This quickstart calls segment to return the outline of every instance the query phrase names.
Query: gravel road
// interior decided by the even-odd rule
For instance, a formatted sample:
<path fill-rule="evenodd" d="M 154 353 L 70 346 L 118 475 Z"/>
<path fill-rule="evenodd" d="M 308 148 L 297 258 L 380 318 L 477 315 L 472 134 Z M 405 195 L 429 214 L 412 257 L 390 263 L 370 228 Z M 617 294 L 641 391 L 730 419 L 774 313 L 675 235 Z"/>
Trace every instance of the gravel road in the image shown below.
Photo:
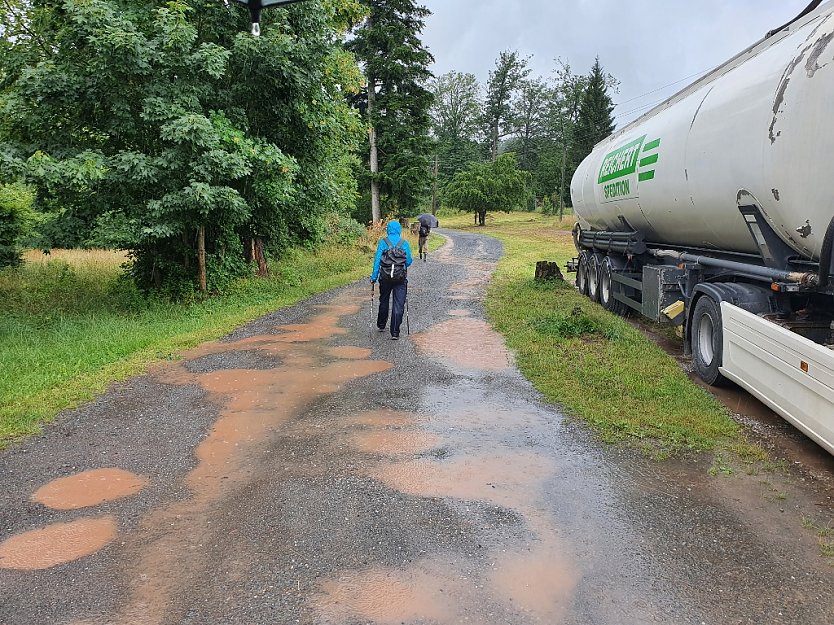
<path fill-rule="evenodd" d="M 88 406 L 62 415 L 42 434 L 0 454 L 0 625 L 418 624 L 547 625 L 734 624 L 834 624 L 834 570 L 807 521 L 834 518 L 831 486 L 807 481 L 789 470 L 765 475 L 711 477 L 705 460 L 657 463 L 595 441 L 582 426 L 545 403 L 514 367 L 512 356 L 484 320 L 482 299 L 502 246 L 494 238 L 442 231 L 447 245 L 410 269 L 408 333 L 399 342 L 373 330 L 369 283 L 357 283 L 263 317 L 217 342 L 207 343 L 110 390 Z"/>

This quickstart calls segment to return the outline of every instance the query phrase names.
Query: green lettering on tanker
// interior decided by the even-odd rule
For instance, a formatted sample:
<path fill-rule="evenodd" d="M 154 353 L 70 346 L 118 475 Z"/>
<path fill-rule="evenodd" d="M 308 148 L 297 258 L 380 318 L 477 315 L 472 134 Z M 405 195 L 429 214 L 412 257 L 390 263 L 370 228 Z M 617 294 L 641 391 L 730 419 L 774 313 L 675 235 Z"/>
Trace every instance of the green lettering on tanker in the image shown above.
<path fill-rule="evenodd" d="M 603 161 L 599 171 L 598 180 L 599 184 L 634 174 L 637 168 L 638 159 L 646 134 L 639 138 L 607 154 Z"/>

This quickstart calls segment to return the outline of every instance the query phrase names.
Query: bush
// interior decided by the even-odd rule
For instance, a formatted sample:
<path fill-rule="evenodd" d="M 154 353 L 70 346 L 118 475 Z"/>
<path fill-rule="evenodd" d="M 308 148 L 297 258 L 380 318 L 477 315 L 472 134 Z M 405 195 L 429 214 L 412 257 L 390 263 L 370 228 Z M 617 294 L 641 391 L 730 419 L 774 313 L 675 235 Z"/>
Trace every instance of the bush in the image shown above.
<path fill-rule="evenodd" d="M 36 217 L 32 208 L 34 201 L 34 193 L 30 188 L 20 183 L 12 183 L 10 184 L 0 184 L 0 267 L 7 266 L 18 266 L 21 262 L 19 240 L 30 232 L 36 222 Z"/>

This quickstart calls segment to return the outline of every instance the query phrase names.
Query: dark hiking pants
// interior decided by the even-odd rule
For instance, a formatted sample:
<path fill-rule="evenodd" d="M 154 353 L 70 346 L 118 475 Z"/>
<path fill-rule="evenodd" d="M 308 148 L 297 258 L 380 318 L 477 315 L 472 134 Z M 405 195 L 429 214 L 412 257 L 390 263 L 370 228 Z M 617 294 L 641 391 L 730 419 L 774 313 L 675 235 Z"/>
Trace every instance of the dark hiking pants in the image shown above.
<path fill-rule="evenodd" d="M 379 283 L 380 300 L 377 321 L 377 328 L 384 329 L 388 321 L 389 309 L 389 300 L 393 294 L 393 305 L 391 308 L 391 317 L 390 330 L 391 336 L 399 336 L 400 332 L 400 327 L 402 322 L 407 291 L 407 280 L 401 283 L 393 283 L 381 281 Z"/>

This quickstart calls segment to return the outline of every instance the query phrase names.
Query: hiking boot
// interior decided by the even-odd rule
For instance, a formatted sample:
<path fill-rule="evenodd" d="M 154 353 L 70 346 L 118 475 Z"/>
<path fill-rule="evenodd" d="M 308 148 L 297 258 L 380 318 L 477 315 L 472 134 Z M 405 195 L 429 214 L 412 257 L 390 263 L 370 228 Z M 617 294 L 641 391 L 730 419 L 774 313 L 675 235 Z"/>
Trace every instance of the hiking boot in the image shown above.
<path fill-rule="evenodd" d="M 399 340 L 399 335 L 392 335 L 391 338 L 391 340 Z"/>
<path fill-rule="evenodd" d="M 384 332 L 386 328 L 384 327 L 386 326 L 381 327 L 377 326 L 378 331 L 380 332 Z"/>

